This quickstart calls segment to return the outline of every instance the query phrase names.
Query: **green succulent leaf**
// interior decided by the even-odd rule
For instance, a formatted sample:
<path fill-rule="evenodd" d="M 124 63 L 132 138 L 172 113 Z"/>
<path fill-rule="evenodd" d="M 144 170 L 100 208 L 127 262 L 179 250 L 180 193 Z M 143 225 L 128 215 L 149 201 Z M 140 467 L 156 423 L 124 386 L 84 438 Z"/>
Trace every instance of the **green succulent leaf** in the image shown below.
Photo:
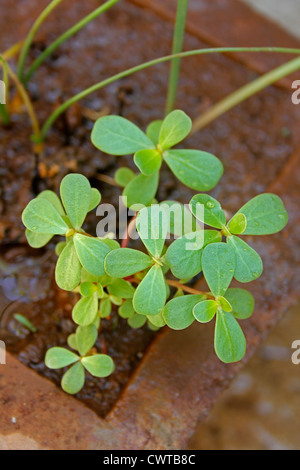
<path fill-rule="evenodd" d="M 182 204 L 178 202 L 174 201 L 165 201 L 159 204 L 163 208 L 169 213 L 169 221 L 170 219 L 169 228 L 169 233 L 173 234 L 177 237 L 182 237 L 182 236 L 201 229 L 201 227 L 188 209 Z"/>
<path fill-rule="evenodd" d="M 116 279 L 108 286 L 108 290 L 110 294 L 116 297 L 118 297 L 122 299 L 129 299 L 133 298 L 133 297 L 135 290 L 133 286 L 128 282 L 123 279 Z"/>
<path fill-rule="evenodd" d="M 59 257 L 66 246 L 67 244 L 67 242 L 64 242 L 62 241 L 58 243 L 57 244 L 55 248 L 55 252 L 58 257 Z"/>
<path fill-rule="evenodd" d="M 223 311 L 224 310 L 226 312 L 232 312 L 232 306 L 228 300 L 225 298 L 227 297 L 219 296 L 217 299 Z"/>
<path fill-rule="evenodd" d="M 133 154 L 140 150 L 154 148 L 153 142 L 135 125 L 123 117 L 117 116 L 104 116 L 96 121 L 92 133 L 91 140 L 95 147 L 108 154 L 119 156 Z"/>
<path fill-rule="evenodd" d="M 23 225 L 32 232 L 42 234 L 63 235 L 67 232 L 69 228 L 57 211 L 50 202 L 45 199 L 41 198 L 36 198 L 29 203 L 23 212 L 22 217 Z"/>
<path fill-rule="evenodd" d="M 61 216 L 65 216 L 66 214 L 64 210 L 61 202 L 58 196 L 54 192 L 49 190 L 44 190 L 46 191 L 42 191 L 37 197 L 37 199 L 42 199 L 46 200 L 51 203 L 56 210 Z"/>
<path fill-rule="evenodd" d="M 168 248 L 166 254 L 166 260 L 174 276 L 180 279 L 186 279 L 194 277 L 201 272 L 202 268 L 201 257 L 202 259 L 202 249 L 207 245 L 211 243 L 220 242 L 222 238 L 219 231 L 209 230 L 190 233 L 174 241 Z"/>
<path fill-rule="evenodd" d="M 163 312 L 163 316 L 165 320 L 167 325 L 172 329 L 177 330 L 182 330 L 190 326 L 195 320 L 195 318 L 193 314 L 193 310 L 196 304 L 205 299 L 205 297 L 201 295 L 183 295 L 185 296 L 176 297 L 167 303 L 165 307 Z"/>
<path fill-rule="evenodd" d="M 103 354 L 96 354 L 98 355 L 89 356 L 82 358 L 81 362 L 88 372 L 95 377 L 103 378 L 108 376 L 112 374 L 115 368 L 112 358 L 110 356 Z"/>
<path fill-rule="evenodd" d="M 247 226 L 244 235 L 267 235 L 276 233 L 282 230 L 286 225 L 288 221 L 288 214 L 281 199 L 277 195 L 265 193 L 255 197 L 243 206 L 237 213 L 243 213 L 247 219 Z"/>
<path fill-rule="evenodd" d="M 130 169 L 126 167 L 120 167 L 116 172 L 114 176 L 116 183 L 122 187 L 124 187 L 128 185 L 135 177 L 136 176 L 134 172 Z"/>
<path fill-rule="evenodd" d="M 237 321 L 231 313 L 220 311 L 217 312 L 217 319 L 215 329 L 215 347 L 216 353 L 220 360 L 226 363 L 232 363 L 240 361 L 244 357 L 246 350 L 246 341 L 242 330 Z"/>
<path fill-rule="evenodd" d="M 233 234 L 237 234 L 236 235 L 244 233 L 246 229 L 247 225 L 247 220 L 245 215 L 241 213 L 237 213 L 229 222 L 227 226 L 229 231 Z"/>
<path fill-rule="evenodd" d="M 245 283 L 250 282 L 258 278 L 262 274 L 263 270 L 263 263 L 260 256 L 256 251 L 240 238 L 236 236 L 227 237 L 227 244 L 234 249 L 236 256 L 236 266 L 234 275 L 235 279 L 240 282 Z"/>
<path fill-rule="evenodd" d="M 164 150 L 168 149 L 176 145 L 187 137 L 191 130 L 192 126 L 192 121 L 183 111 L 179 110 L 175 110 L 168 115 L 164 120 L 162 124 L 160 129 L 159 140 L 159 144 L 162 148 Z"/>
<path fill-rule="evenodd" d="M 72 366 L 64 375 L 61 382 L 61 386 L 64 391 L 69 394 L 74 395 L 78 393 L 83 387 L 85 382 L 85 372 L 83 367 L 81 363 L 77 363 Z"/>
<path fill-rule="evenodd" d="M 202 268 L 201 263 L 203 240 L 203 233 L 199 232 L 188 234 L 174 241 L 168 248 L 166 254 L 166 260 L 174 276 L 180 279 L 186 279 L 191 278 L 200 273 Z"/>
<path fill-rule="evenodd" d="M 108 298 L 103 298 L 100 303 L 100 316 L 101 318 L 105 318 L 109 317 L 112 311 L 112 303 L 110 299 Z"/>
<path fill-rule="evenodd" d="M 76 331 L 76 342 L 80 356 L 84 356 L 91 350 L 94 345 L 96 341 L 98 336 L 98 332 L 97 328 L 93 325 L 89 325 L 85 326 L 79 326 Z"/>
<path fill-rule="evenodd" d="M 86 326 L 90 325 L 95 321 L 98 311 L 98 298 L 97 293 L 94 293 L 93 296 L 81 298 L 76 304 L 73 309 L 72 314 L 73 321 L 78 325 L 82 326 Z"/>
<path fill-rule="evenodd" d="M 142 241 L 152 256 L 158 258 L 161 256 L 164 246 L 169 227 L 168 220 L 168 215 L 164 209 L 159 205 L 152 205 L 152 206 L 143 208 L 138 214 L 136 223 L 137 229 Z"/>
<path fill-rule="evenodd" d="M 241 320 L 250 318 L 253 313 L 255 304 L 255 300 L 251 293 L 244 289 L 238 288 L 231 288 L 226 291 L 225 297 L 230 303 L 232 307 L 232 312 L 236 319 L 241 319 Z"/>
<path fill-rule="evenodd" d="M 135 310 L 138 314 L 147 315 L 156 315 L 160 313 L 163 309 L 165 305 L 166 300 L 166 296 L 165 279 L 161 267 L 157 265 L 154 265 L 147 274 L 137 288 L 134 295 L 133 300 L 133 305 Z"/>
<path fill-rule="evenodd" d="M 128 299 L 120 306 L 118 312 L 121 317 L 127 319 L 131 317 L 135 314 L 134 308 L 131 299 Z"/>
<path fill-rule="evenodd" d="M 81 282 L 86 282 L 97 283 L 99 282 L 104 285 L 102 282 L 103 276 L 95 276 L 90 273 L 83 267 L 81 273 Z"/>
<path fill-rule="evenodd" d="M 56 265 L 55 274 L 56 282 L 58 286 L 62 289 L 67 291 L 71 291 L 75 289 L 79 285 L 81 277 L 81 265 L 77 255 L 75 247 L 73 241 L 70 241 L 65 247 L 59 257 Z"/>
<path fill-rule="evenodd" d="M 97 287 L 94 283 L 90 282 L 82 282 L 80 286 L 80 294 L 85 297 L 87 297 L 91 296 L 97 291 Z"/>
<path fill-rule="evenodd" d="M 214 243 L 209 245 L 204 249 L 202 257 L 202 267 L 205 279 L 210 289 L 214 296 L 223 296 L 227 290 L 233 278 L 236 264 L 234 249 L 224 243 Z"/>
<path fill-rule="evenodd" d="M 143 175 L 149 176 L 159 171 L 162 163 L 162 156 L 158 151 L 150 149 L 151 150 L 141 150 L 137 152 L 134 156 L 134 161 L 137 166 Z"/>
<path fill-rule="evenodd" d="M 156 147 L 159 143 L 159 137 L 161 128 L 163 121 L 164 120 L 156 120 L 149 124 L 149 125 L 147 128 L 146 133 L 148 137 L 154 144 Z"/>
<path fill-rule="evenodd" d="M 100 241 L 108 246 L 110 250 L 120 249 L 120 245 L 116 240 L 108 238 L 99 238 Z"/>
<path fill-rule="evenodd" d="M 211 321 L 214 317 L 217 311 L 217 309 L 218 305 L 216 301 L 212 300 L 204 300 L 195 305 L 193 309 L 193 314 L 196 320 L 201 323 L 207 323 Z"/>
<path fill-rule="evenodd" d="M 87 178 L 82 175 L 78 174 L 69 174 L 62 180 L 60 188 L 61 197 L 65 209 L 69 219 L 72 225 L 76 230 L 80 229 L 85 219 L 90 207 L 91 201 L 91 187 L 89 182 Z"/>
<path fill-rule="evenodd" d="M 91 188 L 91 190 L 90 197 L 91 195 L 90 203 L 89 207 L 88 212 L 90 212 L 93 210 L 100 204 L 101 200 L 101 193 L 95 188 Z"/>
<path fill-rule="evenodd" d="M 170 151 L 165 151 L 163 155 L 164 159 L 172 171 L 179 180 L 187 186 L 195 190 L 202 191 L 208 191 L 215 187 L 223 173 L 223 166 L 220 160 L 213 155 L 206 152 L 195 150 L 168 150 Z"/>
<path fill-rule="evenodd" d="M 78 349 L 77 345 L 76 334 L 74 333 L 70 335 L 69 335 L 67 340 L 68 346 L 72 349 L 77 351 Z"/>
<path fill-rule="evenodd" d="M 78 361 L 79 361 L 79 356 L 72 352 L 64 348 L 58 347 L 53 347 L 47 351 L 45 358 L 45 363 L 48 368 L 53 369 L 58 369 L 63 368 L 72 364 Z"/>
<path fill-rule="evenodd" d="M 146 176 L 142 174 L 137 175 L 124 189 L 123 194 L 124 204 L 129 208 L 133 210 L 139 210 L 141 207 L 149 205 L 155 196 L 157 191 L 159 179 L 159 174 L 158 172 L 150 176 Z"/>
<path fill-rule="evenodd" d="M 106 255 L 110 252 L 110 248 L 102 241 L 98 239 L 79 234 L 74 235 L 74 242 L 77 254 L 80 261 L 84 268 L 94 276 L 101 276 L 105 274 L 104 266 L 104 262 Z"/>
<path fill-rule="evenodd" d="M 36 249 L 44 247 L 53 237 L 53 235 L 37 233 L 32 232 L 28 229 L 27 228 L 25 232 L 28 243 L 32 248 L 36 248 Z"/>
<path fill-rule="evenodd" d="M 16 321 L 18 322 L 26 328 L 33 333 L 35 333 L 37 332 L 37 328 L 32 324 L 32 322 L 23 315 L 18 313 L 15 313 L 13 316 Z"/>
<path fill-rule="evenodd" d="M 110 277 L 117 278 L 124 278 L 132 275 L 136 273 L 144 270 L 148 268 L 153 264 L 153 260 L 147 255 L 139 251 L 128 248 L 121 248 L 116 250 L 112 251 L 106 256 L 105 263 L 105 270 Z"/>
<path fill-rule="evenodd" d="M 165 326 L 166 324 L 166 322 L 163 316 L 162 312 L 158 313 L 160 314 L 148 316 L 148 321 L 150 321 L 151 325 L 155 326 L 157 328 L 161 328 Z"/>
<path fill-rule="evenodd" d="M 193 197 L 190 202 L 190 206 L 192 214 L 199 220 L 207 225 L 215 228 L 222 229 L 226 222 L 226 218 L 225 214 L 222 209 L 220 203 L 215 199 L 208 195 L 204 194 L 198 194 Z"/>
<path fill-rule="evenodd" d="M 145 325 L 145 324 L 147 321 L 147 317 L 144 315 L 135 314 L 129 318 L 128 317 L 128 321 L 127 321 L 129 326 L 134 329 L 138 329 Z"/>

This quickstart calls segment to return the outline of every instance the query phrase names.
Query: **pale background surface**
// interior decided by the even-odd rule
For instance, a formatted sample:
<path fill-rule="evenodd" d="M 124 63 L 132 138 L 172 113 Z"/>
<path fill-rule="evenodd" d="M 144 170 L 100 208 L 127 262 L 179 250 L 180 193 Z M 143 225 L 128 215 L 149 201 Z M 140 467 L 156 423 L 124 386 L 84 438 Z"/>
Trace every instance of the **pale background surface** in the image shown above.
<path fill-rule="evenodd" d="M 276 22 L 295 35 L 300 37 L 300 0 L 241 0 L 254 8 L 258 11 Z"/>
<path fill-rule="evenodd" d="M 233 382 L 230 388 L 224 393 L 215 406 L 208 420 L 200 425 L 190 444 L 190 449 L 201 450 L 300 450 L 300 366 L 293 365 L 291 359 L 292 351 L 291 346 L 294 340 L 300 339 L 300 304 L 288 312 L 253 358 Z M 300 0 L 242 0 L 285 28 L 296 36 L 300 37 Z"/>

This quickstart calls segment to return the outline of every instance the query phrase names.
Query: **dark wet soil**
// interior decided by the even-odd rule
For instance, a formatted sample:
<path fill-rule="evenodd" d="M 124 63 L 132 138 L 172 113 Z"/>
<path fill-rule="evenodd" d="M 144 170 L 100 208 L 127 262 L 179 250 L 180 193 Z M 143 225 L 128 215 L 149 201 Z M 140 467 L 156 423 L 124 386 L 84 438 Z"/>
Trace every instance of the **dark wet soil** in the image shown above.
<path fill-rule="evenodd" d="M 43 251 L 29 250 L 26 246 L 20 215 L 29 200 L 38 192 L 46 188 L 57 190 L 62 176 L 71 171 L 82 172 L 102 192 L 104 202 L 118 203 L 119 190 L 105 185 L 96 178 L 103 172 L 112 176 L 117 166 L 125 164 L 132 166 L 131 159 L 117 159 L 103 155 L 92 147 L 89 138 L 93 123 L 86 116 L 86 109 L 123 115 L 144 127 L 153 119 L 161 118 L 164 112 L 168 65 L 164 64 L 118 82 L 94 94 L 75 107 L 56 123 L 48 137 L 44 158 L 39 161 L 33 153 L 29 138 L 31 131 L 26 114 L 16 116 L 10 129 L 0 129 L 0 235 L 2 255 L 1 267 L 2 307 L 13 301 L 22 302 L 9 305 L 2 316 L 1 336 L 4 332 L 10 348 L 22 362 L 58 383 L 60 374 L 47 370 L 43 363 L 45 351 L 53 345 L 65 345 L 66 339 L 73 327 L 69 317 L 75 298 L 58 290 L 53 281 L 55 258 L 50 248 Z M 188 146 L 212 152 L 221 158 L 226 169 L 220 185 L 213 191 L 213 195 L 221 200 L 230 213 L 237 209 L 253 196 L 268 189 L 299 144 L 299 113 L 292 104 L 288 92 L 271 87 L 221 118 L 212 125 L 188 140 Z M 153 14 L 140 9 L 126 2 L 103 15 L 61 48 L 37 73 L 29 87 L 39 119 L 42 123 L 52 110 L 62 101 L 93 83 L 140 62 L 169 53 L 172 39 L 172 26 Z M 274 321 L 276 308 L 295 292 L 299 257 L 294 248 L 299 240 L 299 225 L 294 224 L 289 226 L 284 235 L 290 242 L 282 246 L 282 235 L 249 241 L 260 251 L 265 263 L 265 273 L 261 283 L 254 286 L 257 304 L 265 307 L 265 315 L 250 321 L 250 328 L 262 334 Z M 183 66 L 178 106 L 195 118 L 219 99 L 254 78 L 255 74 L 246 67 L 227 57 L 202 57 L 190 58 Z M 111 378 L 103 380 L 88 379 L 88 387 L 78 396 L 102 416 L 106 415 L 118 398 L 154 335 L 146 329 L 134 332 L 122 322 L 105 325 L 99 347 L 108 349 L 118 368 Z M 5 49 L 25 36 L 34 18 L 47 2 L 35 0 L 19 0 L 18 7 L 10 1 L 1 6 L 0 25 L 0 50 Z M 32 53 L 32 59 L 59 34 L 98 5 L 97 0 L 91 0 L 70 6 L 62 4 L 43 27 Z M 159 199 L 176 199 L 186 203 L 194 193 L 177 182 L 168 170 L 163 168 Z M 38 334 L 23 336 L 11 318 L 17 308 L 38 327 Z M 289 192 L 284 198 L 293 221 L 297 220 L 295 193 Z M 187 35 L 185 48 L 189 49 L 205 47 L 197 38 Z M 11 17 L 19 27 L 11 28 Z M 97 222 L 96 218 L 89 223 L 94 227 Z"/>

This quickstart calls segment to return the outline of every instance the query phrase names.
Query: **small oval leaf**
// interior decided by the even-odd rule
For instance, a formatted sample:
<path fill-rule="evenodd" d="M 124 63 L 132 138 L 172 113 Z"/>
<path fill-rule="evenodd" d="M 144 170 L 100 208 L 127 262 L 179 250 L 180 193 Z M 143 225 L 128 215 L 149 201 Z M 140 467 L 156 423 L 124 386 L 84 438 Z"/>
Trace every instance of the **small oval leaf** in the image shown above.
<path fill-rule="evenodd" d="M 200 301 L 205 300 L 205 297 L 201 295 L 185 295 L 178 297 L 174 298 L 166 304 L 163 312 L 163 316 L 165 320 L 167 325 L 172 329 L 177 330 L 182 330 L 188 327 L 195 321 L 195 317 L 193 315 L 193 309 Z"/>
<path fill-rule="evenodd" d="M 69 394 L 74 395 L 78 393 L 83 387 L 85 382 L 85 372 L 83 367 L 81 363 L 77 363 L 72 366 L 64 375 L 61 382 L 61 386 L 64 391 Z"/>
<path fill-rule="evenodd" d="M 49 201 L 45 199 L 41 198 L 36 198 L 29 203 L 23 212 L 22 217 L 22 221 L 26 228 L 35 233 L 45 234 L 60 235 L 65 235 L 69 228 L 57 211 Z"/>
<path fill-rule="evenodd" d="M 147 274 L 137 288 L 134 295 L 133 300 L 133 305 L 135 310 L 138 314 L 147 315 L 156 315 L 160 313 L 163 309 L 165 305 L 166 299 L 166 294 L 165 279 L 162 270 L 160 266 L 154 265 Z"/>
<path fill-rule="evenodd" d="M 192 121 L 183 111 L 179 110 L 174 110 L 165 118 L 162 124 L 160 129 L 159 140 L 159 144 L 162 148 L 164 150 L 168 149 L 176 145 L 186 138 L 189 134 L 191 130 L 192 126 Z"/>
<path fill-rule="evenodd" d="M 255 304 L 255 300 L 251 293 L 244 289 L 238 288 L 231 288 L 226 291 L 225 297 L 230 303 L 232 307 L 232 312 L 236 319 L 241 319 L 241 320 L 250 318 L 253 313 Z"/>
<path fill-rule="evenodd" d="M 83 365 L 88 371 L 92 376 L 101 378 L 107 377 L 112 374 L 115 368 L 112 358 L 110 356 L 103 354 L 96 354 L 98 355 L 89 356 L 84 358 L 83 357 L 81 361 Z"/>
<path fill-rule="evenodd" d="M 215 187 L 223 173 L 223 166 L 220 160 L 212 154 L 206 152 L 195 150 L 171 150 L 164 152 L 163 157 L 166 162 L 176 177 L 187 186 L 195 190 L 202 191 L 208 191 Z"/>
<path fill-rule="evenodd" d="M 62 289 L 67 291 L 71 291 L 75 289 L 79 285 L 81 277 L 81 265 L 77 255 L 73 241 L 70 241 L 65 247 L 61 253 L 56 264 L 55 275 L 57 285 Z"/>
<path fill-rule="evenodd" d="M 219 311 L 217 313 L 217 318 L 215 330 L 215 347 L 216 353 L 220 360 L 225 363 L 232 363 L 240 361 L 244 357 L 246 350 L 246 341 L 242 330 L 234 316 L 230 313 Z"/>
<path fill-rule="evenodd" d="M 162 163 L 162 156 L 158 151 L 154 150 L 139 150 L 134 156 L 134 161 L 137 166 L 143 175 L 149 176 L 159 171 Z"/>
<path fill-rule="evenodd" d="M 98 332 L 97 328 L 93 325 L 90 325 L 86 326 L 79 326 L 76 331 L 76 342 L 80 356 L 84 356 L 91 350 L 94 345 L 96 341 L 98 336 Z"/>
<path fill-rule="evenodd" d="M 104 262 L 106 255 L 110 252 L 110 248 L 102 241 L 98 239 L 79 234 L 74 235 L 74 243 L 78 257 L 81 263 L 86 270 L 95 276 L 100 276 L 105 275 Z"/>
<path fill-rule="evenodd" d="M 240 238 L 236 236 L 227 237 L 227 241 L 228 245 L 232 247 L 235 251 L 236 257 L 236 266 L 234 276 L 237 281 L 244 283 L 251 282 L 260 277 L 263 271 L 263 263 L 260 256 L 256 251 Z"/>
<path fill-rule="evenodd" d="M 142 174 L 136 176 L 125 188 L 122 195 L 125 206 L 134 210 L 138 210 L 142 207 L 150 204 L 155 196 L 157 191 L 159 179 L 159 174 L 158 172 L 150 176 L 146 176 Z"/>
<path fill-rule="evenodd" d="M 130 299 L 133 297 L 135 290 L 133 286 L 128 282 L 123 279 L 116 279 L 108 286 L 108 290 L 111 295 L 124 299 Z"/>
<path fill-rule="evenodd" d="M 53 235 L 37 233 L 32 232 L 28 229 L 27 228 L 25 233 L 28 243 L 32 248 L 34 248 L 38 249 L 44 247 L 53 237 Z"/>
<path fill-rule="evenodd" d="M 98 297 L 96 292 L 93 296 L 81 298 L 76 304 L 73 309 L 72 314 L 73 321 L 78 325 L 83 326 L 87 326 L 92 324 L 95 320 L 97 316 L 98 310 Z"/>
<path fill-rule="evenodd" d="M 70 221 L 72 225 L 76 230 L 80 229 L 85 219 L 90 207 L 91 201 L 91 187 L 89 182 L 87 178 L 82 175 L 78 174 L 69 174 L 62 180 L 60 188 L 61 198 L 63 202 L 66 212 Z"/>
<path fill-rule="evenodd" d="M 136 223 L 137 230 L 140 236 L 142 241 L 152 256 L 158 258 L 161 256 L 164 246 L 169 227 L 168 214 L 162 206 L 158 205 L 152 205 L 152 206 L 144 208 L 138 213 Z"/>
<path fill-rule="evenodd" d="M 222 229 L 226 222 L 226 218 L 225 214 L 222 209 L 220 203 L 215 199 L 208 195 L 204 194 L 198 194 L 191 199 L 190 204 L 191 211 L 196 218 L 207 225 L 212 227 Z"/>
<path fill-rule="evenodd" d="M 74 363 L 78 361 L 79 359 L 78 355 L 64 348 L 58 347 L 53 347 L 47 351 L 45 358 L 45 363 L 48 368 L 53 369 L 58 369 L 63 368 Z"/>
<path fill-rule="evenodd" d="M 241 234 L 245 232 L 247 225 L 247 220 L 245 215 L 241 213 L 238 213 L 229 221 L 228 226 L 229 231 L 233 234 Z"/>
<path fill-rule="evenodd" d="M 112 251 L 106 256 L 105 263 L 105 269 L 108 275 L 114 278 L 125 278 L 148 268 L 153 264 L 153 260 L 147 255 L 139 251 L 128 248 L 121 248 Z"/>
<path fill-rule="evenodd" d="M 161 128 L 163 121 L 164 120 L 156 120 L 149 124 L 149 125 L 147 128 L 146 133 L 148 137 L 154 144 L 156 147 L 159 143 L 159 137 Z"/>
<path fill-rule="evenodd" d="M 244 232 L 245 235 L 267 235 L 276 233 L 282 230 L 286 225 L 288 221 L 288 215 L 281 198 L 274 194 L 265 193 L 255 197 L 243 206 L 237 213 L 243 213 L 247 219 L 247 226 Z"/>
<path fill-rule="evenodd" d="M 202 267 L 205 279 L 210 289 L 214 296 L 223 296 L 228 288 L 233 278 L 236 264 L 235 253 L 232 248 L 224 243 L 214 243 L 209 245 L 204 249 L 202 259 Z"/>
<path fill-rule="evenodd" d="M 201 323 L 207 323 L 211 321 L 214 317 L 216 313 L 218 304 L 213 300 L 205 300 L 200 302 L 196 305 L 195 306 L 193 310 L 193 314 L 196 320 Z"/>
<path fill-rule="evenodd" d="M 122 117 L 118 116 L 104 116 L 96 121 L 92 133 L 91 140 L 95 147 L 108 154 L 119 156 L 132 154 L 142 149 L 150 149 L 154 148 L 153 142 L 134 124 Z"/>
<path fill-rule="evenodd" d="M 134 172 L 130 169 L 126 167 L 120 167 L 116 172 L 114 176 L 116 183 L 122 187 L 124 187 L 132 181 L 135 177 L 136 176 Z"/>

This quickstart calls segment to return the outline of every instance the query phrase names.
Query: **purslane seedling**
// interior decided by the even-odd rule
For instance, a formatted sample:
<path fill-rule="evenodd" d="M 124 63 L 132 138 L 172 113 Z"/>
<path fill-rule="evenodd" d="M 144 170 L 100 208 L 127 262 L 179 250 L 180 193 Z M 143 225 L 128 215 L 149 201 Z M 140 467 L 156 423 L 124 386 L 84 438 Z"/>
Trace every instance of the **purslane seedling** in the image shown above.
<path fill-rule="evenodd" d="M 167 213 L 175 201 L 156 202 L 155 198 L 159 183 L 159 171 L 164 161 L 181 182 L 198 191 L 210 190 L 217 184 L 224 170 L 219 158 L 198 150 L 172 149 L 189 135 L 192 123 L 185 113 L 175 110 L 163 120 L 151 123 L 145 133 L 124 118 L 113 116 L 103 117 L 96 122 L 92 134 L 92 141 L 97 148 L 106 153 L 119 156 L 131 154 L 140 173 L 136 174 L 126 167 L 118 170 L 115 177 L 118 184 L 123 187 L 123 195 L 129 208 L 136 210 L 135 225 L 143 246 L 142 250 L 121 246 L 115 239 L 91 237 L 82 227 L 87 213 L 99 205 L 102 197 L 83 175 L 71 174 L 63 179 L 60 190 L 61 201 L 52 191 L 44 191 L 26 207 L 22 217 L 28 241 L 32 247 L 39 248 L 47 244 L 55 234 L 66 238 L 58 243 L 56 249 L 58 257 L 55 273 L 57 285 L 62 289 L 75 292 L 80 297 L 71 314 L 76 328 L 67 341 L 69 349 L 51 348 L 46 355 L 46 366 L 57 369 L 70 366 L 62 380 L 62 388 L 69 393 L 77 393 L 84 385 L 85 371 L 97 377 L 106 377 L 114 372 L 113 359 L 95 349 L 102 318 L 109 318 L 116 308 L 119 316 L 126 319 L 131 327 L 138 328 L 146 324 L 153 330 L 166 326 L 176 330 L 185 329 L 195 322 L 206 323 L 215 319 L 215 352 L 224 363 L 240 361 L 246 353 L 246 340 L 238 321 L 250 318 L 254 310 L 254 298 L 247 290 L 230 286 L 233 279 L 246 284 L 262 275 L 263 266 L 260 256 L 242 237 L 246 235 L 265 235 L 279 232 L 287 224 L 288 216 L 281 199 L 273 194 L 261 194 L 249 201 L 228 221 L 220 203 L 206 193 L 196 194 L 189 203 L 190 213 L 180 203 L 178 212 Z M 208 287 L 206 292 L 198 291 L 187 285 L 192 278 L 202 272 Z"/>

